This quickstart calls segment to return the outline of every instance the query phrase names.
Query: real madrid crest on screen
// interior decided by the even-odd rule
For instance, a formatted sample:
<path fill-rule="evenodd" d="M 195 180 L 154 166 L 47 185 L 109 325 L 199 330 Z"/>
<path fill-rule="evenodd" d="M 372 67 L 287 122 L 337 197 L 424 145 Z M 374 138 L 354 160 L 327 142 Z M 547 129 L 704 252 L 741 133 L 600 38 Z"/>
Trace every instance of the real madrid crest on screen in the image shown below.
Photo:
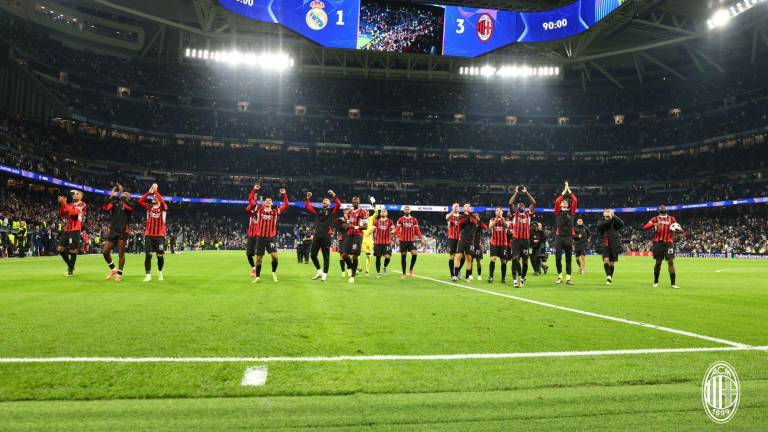
<path fill-rule="evenodd" d="M 309 28 L 313 30 L 321 30 L 327 26 L 328 20 L 328 16 L 325 10 L 325 4 L 320 0 L 315 0 L 310 3 L 311 9 L 307 12 L 306 17 L 306 23 Z"/>

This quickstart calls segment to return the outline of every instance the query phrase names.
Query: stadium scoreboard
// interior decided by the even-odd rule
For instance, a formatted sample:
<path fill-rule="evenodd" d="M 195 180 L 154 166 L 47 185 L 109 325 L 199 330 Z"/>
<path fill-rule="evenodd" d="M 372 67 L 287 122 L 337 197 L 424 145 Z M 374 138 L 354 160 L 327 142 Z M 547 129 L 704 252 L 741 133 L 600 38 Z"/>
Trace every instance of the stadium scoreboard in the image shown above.
<path fill-rule="evenodd" d="M 511 44 L 555 41 L 573 36 L 585 31 L 606 17 L 628 0 L 577 0 L 567 6 L 546 11 L 522 12 L 443 5 L 420 5 L 382 0 L 218 0 L 221 5 L 232 12 L 251 19 L 282 25 L 323 46 L 334 48 L 368 50 L 390 52 L 405 52 L 462 57 L 476 57 Z"/>

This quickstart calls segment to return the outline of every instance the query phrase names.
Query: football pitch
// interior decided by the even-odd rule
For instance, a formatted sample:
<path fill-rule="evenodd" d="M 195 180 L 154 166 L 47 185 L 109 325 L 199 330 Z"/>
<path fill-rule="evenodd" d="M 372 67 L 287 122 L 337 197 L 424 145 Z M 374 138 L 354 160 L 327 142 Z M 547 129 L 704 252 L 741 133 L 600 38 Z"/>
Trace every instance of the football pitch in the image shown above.
<path fill-rule="evenodd" d="M 294 253 L 281 253 L 278 284 L 269 277 L 269 257 L 260 283 L 251 283 L 244 252 L 196 252 L 166 256 L 165 281 L 143 282 L 143 255 L 129 255 L 125 279 L 118 284 L 103 280 L 108 269 L 100 256 L 79 257 L 74 278 L 64 278 L 64 263 L 58 258 L 0 260 L 0 431 L 15 430 L 453 430 L 457 431 L 562 430 L 767 430 L 768 424 L 768 267 L 764 262 L 720 259 L 677 259 L 678 290 L 672 290 L 664 267 L 659 288 L 652 288 L 652 259 L 620 257 L 612 286 L 606 286 L 600 258 L 589 257 L 586 275 L 574 275 L 575 286 L 554 285 L 554 275 L 530 276 L 524 289 L 498 283 L 481 281 L 450 283 L 446 255 L 420 256 L 416 268 L 417 278 L 399 279 L 399 256 L 393 258 L 389 274 L 379 279 L 360 275 L 354 285 L 341 276 L 335 253 L 328 282 L 312 281 L 313 265 L 297 264 Z M 739 375 L 741 400 L 737 415 L 727 425 L 717 425 L 707 418 L 701 399 L 701 383 L 709 365 L 718 360 L 728 361 Z M 243 385 L 246 369 L 256 367 L 267 374 L 263 385 Z M 483 277 L 488 277 L 488 258 L 483 261 Z"/>

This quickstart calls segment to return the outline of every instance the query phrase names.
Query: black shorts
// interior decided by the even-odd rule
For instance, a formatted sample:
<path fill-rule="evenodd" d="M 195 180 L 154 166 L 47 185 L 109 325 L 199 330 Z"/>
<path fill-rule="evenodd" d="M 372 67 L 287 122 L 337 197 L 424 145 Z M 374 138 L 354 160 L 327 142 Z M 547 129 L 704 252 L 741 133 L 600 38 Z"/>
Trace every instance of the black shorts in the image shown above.
<path fill-rule="evenodd" d="M 274 237 L 249 237 L 248 241 L 247 250 L 247 254 L 250 255 L 263 256 L 267 253 L 271 254 L 277 252 L 277 246 Z"/>
<path fill-rule="evenodd" d="M 374 247 L 373 252 L 374 256 L 378 257 L 383 256 L 391 256 L 392 251 L 391 244 L 375 244 Z"/>
<path fill-rule="evenodd" d="M 330 236 L 326 235 L 314 235 L 311 245 L 311 249 L 313 250 L 326 249 L 330 249 L 332 244 L 332 240 Z"/>
<path fill-rule="evenodd" d="M 675 251 L 673 243 L 661 242 L 654 242 L 652 250 L 653 254 L 653 258 L 656 260 L 673 260 L 675 256 Z"/>
<path fill-rule="evenodd" d="M 452 255 L 456 253 L 458 249 L 458 240 L 456 239 L 448 239 L 448 253 Z"/>
<path fill-rule="evenodd" d="M 491 257 L 498 257 L 503 260 L 506 260 L 508 255 L 507 254 L 507 247 L 505 246 L 497 246 L 491 245 L 490 249 L 490 253 Z"/>
<path fill-rule="evenodd" d="M 80 231 L 63 231 L 59 236 L 57 242 L 58 246 L 64 247 L 65 249 L 72 250 L 79 250 L 82 240 Z"/>
<path fill-rule="evenodd" d="M 586 255 L 586 252 L 588 248 L 587 245 L 581 242 L 576 242 L 574 245 L 574 252 L 575 256 L 580 257 L 578 256 Z"/>
<path fill-rule="evenodd" d="M 166 248 L 166 240 L 164 236 L 145 236 L 144 247 L 145 245 L 145 253 L 148 254 L 154 253 L 163 254 Z"/>
<path fill-rule="evenodd" d="M 400 253 L 415 252 L 419 251 L 418 250 L 414 241 L 400 241 L 399 244 L 399 249 Z"/>
<path fill-rule="evenodd" d="M 362 240 L 362 235 L 347 235 L 344 241 L 343 246 L 343 253 L 349 255 L 359 256 L 361 252 Z"/>
<path fill-rule="evenodd" d="M 546 256 L 547 254 L 547 250 L 545 246 L 545 243 L 539 243 L 537 244 L 532 244 L 531 247 L 531 255 L 540 257 L 541 256 Z"/>
<path fill-rule="evenodd" d="M 473 258 L 477 260 L 481 260 L 483 257 L 483 250 L 481 245 L 475 243 L 474 248 L 474 254 L 472 254 Z"/>
<path fill-rule="evenodd" d="M 608 258 L 612 262 L 617 262 L 619 256 L 622 251 L 621 245 L 603 245 L 602 256 L 604 258 Z"/>
<path fill-rule="evenodd" d="M 525 239 L 513 239 L 512 242 L 511 253 L 511 257 L 526 257 L 528 254 L 528 250 L 530 247 L 530 241 Z"/>
<path fill-rule="evenodd" d="M 122 230 L 120 231 L 112 231 L 107 234 L 107 236 L 105 236 L 104 241 L 108 241 L 114 243 L 115 243 L 120 240 L 127 242 L 128 236 L 128 234 Z"/>
<path fill-rule="evenodd" d="M 562 254 L 563 251 L 570 252 L 573 250 L 573 243 L 571 237 L 555 237 L 555 254 Z"/>
<path fill-rule="evenodd" d="M 464 241 L 459 241 L 457 245 L 456 253 L 461 253 L 459 254 L 474 256 L 475 254 L 475 247 L 473 243 L 472 242 Z"/>

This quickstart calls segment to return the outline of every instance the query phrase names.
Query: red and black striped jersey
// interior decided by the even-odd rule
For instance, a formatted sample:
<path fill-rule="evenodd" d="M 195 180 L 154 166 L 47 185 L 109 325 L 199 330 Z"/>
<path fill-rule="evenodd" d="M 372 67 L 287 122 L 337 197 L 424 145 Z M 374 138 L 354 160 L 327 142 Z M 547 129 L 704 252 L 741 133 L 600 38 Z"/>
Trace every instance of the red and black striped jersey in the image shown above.
<path fill-rule="evenodd" d="M 273 206 L 268 209 L 265 207 L 263 202 L 258 206 L 254 198 L 249 198 L 249 204 L 246 208 L 246 213 L 250 215 L 250 220 L 247 235 L 250 237 L 260 237 L 271 238 L 277 236 L 277 226 L 278 218 L 289 206 L 288 196 L 284 193 L 282 205 L 277 209 Z"/>
<path fill-rule="evenodd" d="M 494 217 L 490 222 L 494 224 L 491 234 L 491 238 L 490 245 L 495 246 L 506 247 L 508 244 L 508 237 L 507 232 L 508 230 L 505 226 L 507 220 L 503 217 Z"/>
<path fill-rule="evenodd" d="M 673 243 L 674 241 L 670 227 L 674 223 L 676 223 L 676 217 L 669 215 L 664 215 L 660 214 L 653 217 L 643 226 L 644 231 L 655 227 L 655 234 L 653 240 L 655 242 Z"/>
<path fill-rule="evenodd" d="M 393 220 L 388 218 L 380 218 L 374 222 L 375 229 L 374 236 L 374 244 L 383 245 L 387 245 L 391 244 L 391 240 L 392 228 L 394 224 Z"/>
<path fill-rule="evenodd" d="M 84 223 L 85 213 L 87 206 L 82 200 L 71 204 L 63 203 L 60 204 L 60 215 L 66 218 L 64 229 L 65 232 L 74 231 L 81 231 Z"/>
<path fill-rule="evenodd" d="M 411 242 L 414 241 L 416 236 L 424 237 L 419 228 L 418 221 L 415 217 L 411 216 L 401 216 L 397 222 L 396 231 L 399 241 Z"/>
<path fill-rule="evenodd" d="M 517 211 L 510 215 L 511 221 L 511 229 L 512 237 L 515 239 L 530 240 L 531 222 L 532 215 L 530 209 L 526 208 L 523 212 Z"/>
<path fill-rule="evenodd" d="M 141 207 L 147 210 L 145 236 L 166 236 L 166 220 L 167 206 L 162 197 L 158 192 L 154 192 L 154 200 L 152 205 L 147 204 L 146 201 L 150 193 L 148 192 L 141 196 L 138 202 Z"/>
<path fill-rule="evenodd" d="M 458 240 L 460 237 L 460 233 L 461 233 L 459 225 L 459 220 L 462 216 L 459 214 L 451 214 L 447 221 L 448 225 L 448 239 L 453 239 Z"/>
<path fill-rule="evenodd" d="M 352 208 L 349 211 L 347 218 L 348 229 L 347 230 L 347 235 L 357 235 L 362 236 L 363 233 L 361 228 L 364 221 L 367 221 L 368 215 L 367 210 L 360 208 L 356 209 Z"/>

